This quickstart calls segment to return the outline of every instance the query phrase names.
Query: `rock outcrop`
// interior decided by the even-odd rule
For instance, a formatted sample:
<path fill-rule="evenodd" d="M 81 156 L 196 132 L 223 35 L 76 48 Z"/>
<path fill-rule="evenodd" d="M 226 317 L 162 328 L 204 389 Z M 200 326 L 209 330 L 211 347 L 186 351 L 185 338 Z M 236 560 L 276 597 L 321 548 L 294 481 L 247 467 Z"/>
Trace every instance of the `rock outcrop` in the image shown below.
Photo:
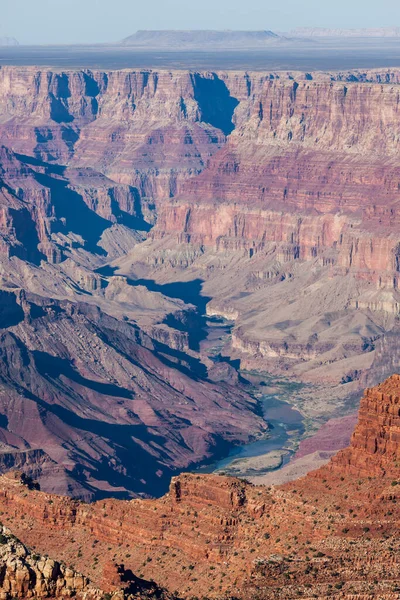
<path fill-rule="evenodd" d="M 400 375 L 395 374 L 378 386 L 366 390 L 361 401 L 358 423 L 352 436 L 350 447 L 340 452 L 332 461 L 332 468 L 345 472 L 366 477 L 371 476 L 390 476 L 397 477 L 399 472 L 400 456 Z"/>
<path fill-rule="evenodd" d="M 158 590 L 169 589 L 181 598 L 289 599 L 294 597 L 325 598 L 329 596 L 348 599 L 357 597 L 394 599 L 398 593 L 398 523 L 397 493 L 399 469 L 397 462 L 399 447 L 397 413 L 394 409 L 400 390 L 400 376 L 393 376 L 382 385 L 366 392 L 360 409 L 359 420 L 349 449 L 340 453 L 327 465 L 301 479 L 282 486 L 267 488 L 233 478 L 215 475 L 183 474 L 172 479 L 169 493 L 158 500 L 133 500 L 129 502 L 110 499 L 91 504 L 47 494 L 28 487 L 19 473 L 9 473 L 0 477 L 0 508 L 3 520 L 34 552 L 45 553 L 74 565 L 83 573 L 89 573 L 94 586 L 98 586 L 108 593 L 115 593 L 125 580 L 137 585 L 144 580 L 154 579 Z M 390 469 L 380 467 L 391 463 Z"/>
<path fill-rule="evenodd" d="M 71 568 L 47 557 L 33 554 L 5 527 L 0 526 L 0 596 L 1 600 L 19 599 L 24 600 L 31 598 L 62 598 L 75 597 L 79 599 L 94 600 L 101 598 L 101 591 L 90 587 L 88 579 Z"/>
<path fill-rule="evenodd" d="M 103 589 L 94 587 L 88 578 L 79 573 L 73 568 L 50 558 L 46 555 L 42 556 L 31 552 L 16 538 L 8 528 L 0 525 L 0 600 L 26 600 L 30 598 L 37 600 L 44 598 L 58 599 L 63 598 L 75 598 L 79 600 L 126 600 L 143 599 L 164 600 L 173 599 L 172 595 L 161 589 L 155 584 L 135 577 L 133 573 L 122 566 L 111 562 L 103 570 Z"/>

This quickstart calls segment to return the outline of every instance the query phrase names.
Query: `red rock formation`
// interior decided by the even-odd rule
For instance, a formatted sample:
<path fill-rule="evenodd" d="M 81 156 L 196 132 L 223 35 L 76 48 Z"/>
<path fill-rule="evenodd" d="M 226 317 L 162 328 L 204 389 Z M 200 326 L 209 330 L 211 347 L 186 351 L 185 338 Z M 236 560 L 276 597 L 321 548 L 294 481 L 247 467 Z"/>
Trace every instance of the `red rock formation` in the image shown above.
<path fill-rule="evenodd" d="M 4 600 L 18 599 L 25 600 L 29 598 L 65 598 L 73 596 L 78 599 L 93 600 L 100 599 L 102 595 L 101 591 L 90 586 L 88 579 L 71 568 L 49 558 L 30 553 L 11 533 L 6 527 L 0 527 L 0 597 Z"/>
<path fill-rule="evenodd" d="M 348 599 L 358 597 L 394 599 L 398 586 L 397 486 L 398 466 L 392 459 L 398 458 L 400 443 L 397 433 L 398 411 L 394 410 L 400 389 L 400 376 L 394 376 L 382 385 L 366 392 L 360 410 L 359 420 L 349 449 L 338 454 L 329 465 L 299 480 L 280 487 L 257 487 L 233 478 L 211 475 L 184 474 L 172 480 L 169 494 L 158 500 L 134 500 L 127 502 L 109 499 L 90 505 L 27 488 L 19 474 L 11 473 L 0 477 L 0 507 L 3 519 L 25 543 L 38 550 L 74 563 L 84 573 L 90 572 L 94 585 L 102 584 L 104 591 L 115 591 L 125 580 L 137 585 L 137 577 L 154 578 L 160 586 L 179 591 L 179 597 L 262 599 L 278 598 L 284 600 L 300 596 L 322 598 L 330 596 Z M 381 466 L 392 463 L 390 470 Z M 114 566 L 124 562 L 124 567 Z"/>
<path fill-rule="evenodd" d="M 400 375 L 395 374 L 383 383 L 374 388 L 366 390 L 361 401 L 358 423 L 352 436 L 350 447 L 340 452 L 332 461 L 332 468 L 341 472 L 364 476 L 390 476 L 397 477 L 399 472 L 400 450 Z"/>
<path fill-rule="evenodd" d="M 101 600 L 107 597 L 117 600 L 132 600 L 136 598 L 147 598 L 165 600 L 172 597 L 153 583 L 141 580 L 125 569 L 123 565 L 118 565 L 110 561 L 103 571 L 103 589 L 99 589 L 90 584 L 89 579 L 76 571 L 73 567 L 69 567 L 48 557 L 31 553 L 7 528 L 0 526 L 0 596 L 3 600 L 55 598 L 69 598 L 73 597 L 79 600 Z M 108 590 L 106 595 L 103 590 Z"/>

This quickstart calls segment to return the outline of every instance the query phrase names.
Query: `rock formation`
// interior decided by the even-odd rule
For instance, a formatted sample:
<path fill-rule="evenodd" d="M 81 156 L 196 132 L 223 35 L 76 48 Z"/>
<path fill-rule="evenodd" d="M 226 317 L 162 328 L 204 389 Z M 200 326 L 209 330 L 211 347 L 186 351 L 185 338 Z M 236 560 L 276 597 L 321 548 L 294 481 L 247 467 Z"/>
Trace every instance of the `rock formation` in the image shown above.
<path fill-rule="evenodd" d="M 361 401 L 358 423 L 352 436 L 350 448 L 342 451 L 333 459 L 332 464 L 333 468 L 346 471 L 355 475 L 370 476 L 397 476 L 399 471 L 400 449 L 399 438 L 400 424 L 400 375 L 395 374 L 381 384 L 374 388 L 366 390 Z"/>
<path fill-rule="evenodd" d="M 19 473 L 9 473 L 0 477 L 0 506 L 3 521 L 32 551 L 55 556 L 90 576 L 92 586 L 98 586 L 108 593 L 115 593 L 127 577 L 138 584 L 139 579 L 154 579 L 159 589 L 167 588 L 181 598 L 287 599 L 296 597 L 317 598 L 397 598 L 399 588 L 397 524 L 398 520 L 397 495 L 399 468 L 398 410 L 394 409 L 400 395 L 400 375 L 395 375 L 376 388 L 367 390 L 362 401 L 358 421 L 350 447 L 333 458 L 330 464 L 290 484 L 269 488 L 253 485 L 234 478 L 212 475 L 184 474 L 172 479 L 169 493 L 159 500 L 133 500 L 129 502 L 110 499 L 91 504 L 47 494 L 28 487 Z M 114 566 L 123 562 L 124 568 Z"/>
<path fill-rule="evenodd" d="M 33 554 L 12 534 L 10 530 L 2 526 L 0 530 L 0 570 L 1 574 L 0 585 L 0 599 L 5 600 L 20 598 L 24 600 L 30 598 L 62 598 L 73 597 L 90 600 L 101 597 L 100 591 L 90 587 L 87 578 L 70 568 L 47 557 Z"/>
<path fill-rule="evenodd" d="M 0 526 L 0 598 L 4 600 L 53 598 L 75 598 L 79 600 L 103 600 L 107 598 L 115 600 L 133 600 L 134 598 L 167 600 L 173 597 L 153 583 L 141 580 L 126 570 L 123 565 L 118 565 L 111 562 L 104 568 L 104 585 L 111 591 L 105 594 L 102 590 L 91 585 L 89 579 L 64 564 L 51 559 L 47 555 L 43 556 L 30 552 L 6 527 Z"/>

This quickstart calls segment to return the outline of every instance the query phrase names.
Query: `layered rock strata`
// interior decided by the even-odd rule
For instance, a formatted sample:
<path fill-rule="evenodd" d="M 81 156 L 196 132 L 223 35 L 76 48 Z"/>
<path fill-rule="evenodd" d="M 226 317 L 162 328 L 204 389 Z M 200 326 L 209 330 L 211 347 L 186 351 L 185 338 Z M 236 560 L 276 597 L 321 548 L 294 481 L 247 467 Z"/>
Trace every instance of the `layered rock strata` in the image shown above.
<path fill-rule="evenodd" d="M 383 383 L 374 388 L 367 389 L 361 401 L 358 423 L 352 436 L 351 445 L 348 449 L 342 451 L 332 460 L 332 468 L 348 472 L 355 475 L 370 476 L 390 476 L 397 477 L 399 472 L 400 448 L 400 375 L 394 375 Z"/>
<path fill-rule="evenodd" d="M 208 314 L 225 316 L 236 321 L 224 352 L 244 366 L 325 386 L 316 402 L 313 390 L 303 411 L 307 416 L 330 417 L 349 410 L 369 368 L 382 372 L 378 354 L 395 329 L 399 307 L 398 282 L 399 124 L 398 120 L 399 70 L 329 73 L 281 73 L 60 70 L 9 67 L 0 69 L 0 125 L 1 143 L 0 240 L 1 314 L 4 349 L 4 412 L 2 426 L 6 454 L 16 450 L 16 465 L 26 450 L 42 450 L 45 455 L 25 455 L 35 472 L 45 463 L 49 490 L 78 492 L 86 498 L 112 492 L 147 493 L 149 477 L 131 467 L 126 448 L 144 449 L 153 481 L 166 480 L 171 473 L 226 449 L 225 443 L 243 441 L 263 431 L 262 421 L 254 415 L 255 403 L 242 389 L 212 379 L 212 366 L 198 354 L 199 344 L 194 332 L 207 305 Z M 62 442 L 42 444 L 17 422 L 8 427 L 10 393 L 20 411 L 27 411 L 47 432 Z M 123 449 L 114 447 L 115 434 L 124 428 L 138 435 L 124 437 Z M 325 400 L 325 388 L 335 388 L 330 403 Z M 31 302 L 31 292 L 41 298 Z M 392 363 L 385 375 L 397 368 Z"/>
<path fill-rule="evenodd" d="M 147 579 L 151 577 L 162 587 L 173 589 L 180 598 L 260 598 L 327 597 L 348 598 L 361 597 L 395 599 L 399 585 L 398 570 L 397 501 L 398 467 L 392 458 L 398 456 L 399 444 L 394 406 L 400 390 L 400 376 L 394 376 L 383 384 L 366 392 L 361 405 L 359 420 L 349 449 L 340 453 L 326 466 L 303 478 L 284 486 L 267 488 L 233 478 L 213 475 L 184 474 L 173 479 L 168 494 L 158 500 L 135 500 L 124 502 L 109 499 L 89 505 L 27 488 L 17 472 L 4 475 L 0 480 L 0 506 L 4 520 L 24 542 L 41 552 L 58 553 L 63 560 L 74 563 L 83 573 L 90 571 L 95 586 L 109 578 L 105 591 L 115 590 L 115 577 L 110 577 L 110 560 L 119 561 L 124 557 L 125 569 Z"/>

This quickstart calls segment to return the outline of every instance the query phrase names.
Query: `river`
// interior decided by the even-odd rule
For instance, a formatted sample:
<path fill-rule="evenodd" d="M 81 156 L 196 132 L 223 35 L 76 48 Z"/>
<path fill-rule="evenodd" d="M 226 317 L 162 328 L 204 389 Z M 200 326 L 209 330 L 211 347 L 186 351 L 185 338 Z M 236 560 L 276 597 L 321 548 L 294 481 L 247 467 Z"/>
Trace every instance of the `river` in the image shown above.
<path fill-rule="evenodd" d="M 287 401 L 293 398 L 301 386 L 292 382 L 272 377 L 267 374 L 240 371 L 240 360 L 231 360 L 228 356 L 224 356 L 224 348 L 229 341 L 234 323 L 221 317 L 210 317 L 206 315 L 207 303 L 212 299 L 202 294 L 203 281 L 199 279 L 193 281 L 162 284 L 150 279 L 127 279 L 128 283 L 133 286 L 143 285 L 150 291 L 159 292 L 170 298 L 178 298 L 189 304 L 196 306 L 198 317 L 197 327 L 189 331 L 191 348 L 199 352 L 201 357 L 216 362 L 227 362 L 238 372 L 240 383 L 247 392 L 257 399 L 263 417 L 269 426 L 268 433 L 261 438 L 244 445 L 232 447 L 228 455 L 204 466 L 196 468 L 196 472 L 209 473 L 214 472 L 225 473 L 243 477 L 258 476 L 287 464 L 296 449 L 297 445 L 305 430 L 302 414 Z M 167 316 L 165 322 L 174 327 Z"/>
<path fill-rule="evenodd" d="M 270 427 L 267 434 L 261 438 L 244 445 L 233 447 L 227 456 L 200 468 L 196 470 L 203 473 L 222 472 L 229 474 L 245 477 L 262 475 L 269 471 L 279 468 L 288 463 L 296 449 L 298 442 L 305 431 L 302 414 L 287 402 L 300 386 L 284 380 L 277 380 L 265 374 L 246 372 L 240 370 L 239 361 L 231 361 L 228 357 L 224 357 L 221 353 L 231 334 L 233 323 L 221 318 L 212 317 L 206 319 L 206 325 L 207 337 L 200 343 L 200 351 L 214 361 L 224 361 L 228 362 L 237 369 L 242 383 L 249 393 L 257 398 L 263 417 Z"/>

